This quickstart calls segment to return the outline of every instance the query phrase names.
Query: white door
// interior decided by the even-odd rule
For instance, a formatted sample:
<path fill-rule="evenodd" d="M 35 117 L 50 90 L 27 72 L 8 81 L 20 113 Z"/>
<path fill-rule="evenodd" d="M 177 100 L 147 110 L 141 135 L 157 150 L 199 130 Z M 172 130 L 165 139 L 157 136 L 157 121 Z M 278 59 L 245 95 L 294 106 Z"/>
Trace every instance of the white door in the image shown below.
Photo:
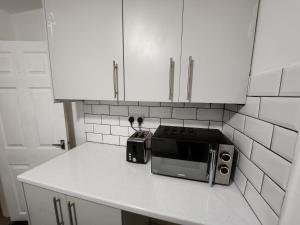
<path fill-rule="evenodd" d="M 125 99 L 131 101 L 178 101 L 179 89 L 180 62 L 181 46 L 182 20 L 183 0 L 124 0 L 124 52 L 125 74 Z"/>
<path fill-rule="evenodd" d="M 62 194 L 45 189 L 30 185 L 26 184 L 22 184 L 24 185 L 24 192 L 26 196 L 26 202 L 28 207 L 30 222 L 31 225 L 56 225 L 60 224 L 65 225 L 69 225 L 69 219 L 66 204 L 66 196 Z"/>
<path fill-rule="evenodd" d="M 96 225 L 94 224 L 101 225 L 122 225 L 122 221 L 121 210 L 119 209 L 113 208 L 103 205 L 72 197 L 67 197 L 67 201 L 68 209 L 70 217 L 70 224 L 79 225 Z"/>
<path fill-rule="evenodd" d="M 247 85 L 250 72 L 251 61 L 255 27 L 258 4 L 258 0 L 184 0 L 183 28 L 182 53 L 182 65 L 180 87 L 180 101 L 204 102 L 215 103 L 244 103 L 246 98 Z M 188 85 L 189 71 L 190 69 L 190 85 Z M 191 98 L 188 97 L 188 90 L 190 90 Z"/>
<path fill-rule="evenodd" d="M 26 208 L 20 184 L 16 179 L 17 175 L 37 165 L 64 152 L 61 148 L 54 147 L 52 144 L 59 144 L 62 139 L 66 144 L 67 142 L 63 106 L 61 103 L 54 103 L 52 94 L 47 45 L 45 42 L 9 42 L 1 41 L 0 44 L 0 173 L 8 208 L 9 214 L 12 220 L 26 220 Z"/>
<path fill-rule="evenodd" d="M 110 100 L 124 100 L 123 69 L 122 25 L 122 0 L 91 0 L 87 1 L 83 0 L 45 0 L 45 6 L 48 29 L 48 37 L 54 93 L 55 99 L 69 99 Z M 118 95 L 115 95 L 115 89 L 118 89 Z M 114 62 L 117 67 L 114 66 Z"/>

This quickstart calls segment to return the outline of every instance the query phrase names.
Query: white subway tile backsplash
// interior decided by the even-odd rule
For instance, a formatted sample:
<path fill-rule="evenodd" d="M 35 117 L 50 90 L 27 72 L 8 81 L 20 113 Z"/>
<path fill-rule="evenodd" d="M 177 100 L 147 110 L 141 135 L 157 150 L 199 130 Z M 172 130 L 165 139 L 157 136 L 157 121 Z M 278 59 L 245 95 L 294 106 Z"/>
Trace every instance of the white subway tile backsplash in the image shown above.
<path fill-rule="evenodd" d="M 299 123 L 300 103 L 300 98 L 293 98 L 279 97 L 275 98 L 265 97 L 261 99 L 261 106 L 260 113 L 259 117 L 264 120 L 274 123 L 281 126 L 289 128 L 294 130 L 298 130 Z"/>
<path fill-rule="evenodd" d="M 129 106 L 129 115 L 140 115 L 144 117 L 149 117 L 149 107 L 145 106 Z"/>
<path fill-rule="evenodd" d="M 109 134 L 110 134 L 110 125 L 104 125 L 94 124 L 94 133 Z"/>
<path fill-rule="evenodd" d="M 196 119 L 197 113 L 195 108 L 173 108 L 172 117 L 172 118 L 181 119 Z"/>
<path fill-rule="evenodd" d="M 225 136 L 231 141 L 233 141 L 234 130 L 235 129 L 225 123 L 223 125 L 223 131 L 222 131 Z"/>
<path fill-rule="evenodd" d="M 128 137 L 126 137 L 120 136 L 120 145 L 125 146 L 127 146 L 127 141 Z"/>
<path fill-rule="evenodd" d="M 218 121 L 222 121 L 223 113 L 223 109 L 198 109 L 197 112 L 197 120 L 209 120 Z"/>
<path fill-rule="evenodd" d="M 247 97 L 245 105 L 239 106 L 239 111 L 240 113 L 248 115 L 254 117 L 258 117 L 260 102 L 260 98 L 258 97 Z"/>
<path fill-rule="evenodd" d="M 115 100 L 116 101 L 112 100 L 101 100 L 100 103 L 100 105 L 119 105 L 119 102 Z"/>
<path fill-rule="evenodd" d="M 267 176 L 264 177 L 263 185 L 261 193 L 263 197 L 277 214 L 278 215 L 280 214 L 281 208 L 283 203 L 285 192 L 274 182 Z"/>
<path fill-rule="evenodd" d="M 249 96 L 278 96 L 282 72 L 282 69 L 275 69 L 277 70 L 267 71 L 260 74 L 250 76 L 250 81 L 248 93 Z"/>
<path fill-rule="evenodd" d="M 108 116 L 109 112 L 109 105 L 92 105 L 92 113 L 95 114 L 107 114 Z"/>
<path fill-rule="evenodd" d="M 120 122 L 119 125 L 122 126 L 126 126 L 126 127 L 130 126 L 129 117 L 125 117 L 121 116 L 119 118 Z M 133 124 L 134 127 L 137 126 L 137 123 L 136 118 Z"/>
<path fill-rule="evenodd" d="M 183 120 L 175 119 L 161 119 L 161 125 L 172 126 L 176 126 L 183 127 Z"/>
<path fill-rule="evenodd" d="M 234 132 L 233 142 L 236 147 L 242 152 L 243 152 L 245 156 L 247 156 L 250 160 L 251 152 L 252 148 L 253 140 L 248 137 L 240 132 L 236 130 Z"/>
<path fill-rule="evenodd" d="M 85 123 L 101 124 L 101 115 L 85 114 L 84 116 L 85 120 L 84 119 Z"/>
<path fill-rule="evenodd" d="M 101 143 L 102 141 L 102 134 L 88 133 L 86 133 L 86 137 L 88 142 L 96 142 Z"/>
<path fill-rule="evenodd" d="M 248 159 L 242 154 L 240 154 L 239 161 L 239 167 L 240 169 L 247 178 L 254 186 L 258 191 L 260 191 L 262 186 L 263 178 L 263 172 L 252 162 Z"/>
<path fill-rule="evenodd" d="M 245 195 L 245 197 L 257 216 L 260 221 L 262 224 L 263 225 L 277 225 L 279 220 L 278 216 L 274 213 L 270 207 L 255 189 L 248 181 L 246 188 Z"/>
<path fill-rule="evenodd" d="M 211 103 L 211 108 L 215 108 L 224 109 L 224 104 L 217 104 L 213 103 L 212 105 Z"/>
<path fill-rule="evenodd" d="M 237 112 L 238 108 L 237 104 L 225 104 L 225 109 L 232 111 Z"/>
<path fill-rule="evenodd" d="M 230 120 L 230 114 L 231 112 L 227 110 L 224 110 L 223 117 L 223 122 L 227 122 L 226 123 Z"/>
<path fill-rule="evenodd" d="M 209 128 L 210 129 L 219 129 L 221 132 L 223 128 L 223 123 L 221 122 L 214 121 L 210 121 Z"/>
<path fill-rule="evenodd" d="M 139 102 L 139 105 L 142 106 L 161 106 L 161 103 L 159 102 Z"/>
<path fill-rule="evenodd" d="M 111 126 L 111 133 L 112 135 L 127 136 L 129 135 L 128 128 L 128 127 L 115 126 Z"/>
<path fill-rule="evenodd" d="M 244 175 L 240 170 L 239 168 L 236 168 L 234 178 L 234 180 L 236 184 L 240 191 L 244 194 L 246 186 L 247 180 L 247 179 Z"/>
<path fill-rule="evenodd" d="M 245 116 L 241 114 L 232 112 L 229 112 L 229 118 L 227 123 L 233 127 L 234 128 L 240 131 L 243 131 L 244 130 Z"/>
<path fill-rule="evenodd" d="M 92 105 L 84 105 L 84 109 L 83 107 L 84 113 L 90 113 L 91 115 L 92 111 Z"/>
<path fill-rule="evenodd" d="M 300 64 L 296 64 L 288 67 L 284 68 L 280 92 L 280 96 L 296 96 L 300 97 Z"/>
<path fill-rule="evenodd" d="M 125 105 L 134 106 L 138 106 L 139 104 L 139 102 L 135 101 L 119 101 L 119 103 L 118 101 L 119 105 Z"/>
<path fill-rule="evenodd" d="M 144 118 L 144 122 L 143 122 L 142 126 L 146 128 L 157 128 L 160 124 L 160 119 L 158 118 Z"/>
<path fill-rule="evenodd" d="M 99 104 L 99 101 L 90 100 L 86 100 L 85 99 L 84 104 Z"/>
<path fill-rule="evenodd" d="M 119 136 L 107 135 L 103 135 L 103 143 L 110 144 L 119 145 L 120 141 L 119 143 Z"/>
<path fill-rule="evenodd" d="M 184 107 L 185 104 L 182 102 L 161 102 L 161 106 L 165 106 L 176 107 Z"/>
<path fill-rule="evenodd" d="M 171 118 L 172 110 L 172 108 L 170 107 L 150 107 L 150 117 L 165 118 Z"/>
<path fill-rule="evenodd" d="M 129 111 L 128 110 L 128 106 L 116 106 L 110 105 L 110 115 L 128 116 Z"/>
<path fill-rule="evenodd" d="M 270 147 L 271 143 L 272 136 L 273 130 L 273 125 L 269 123 L 256 119 L 250 117 L 246 117 L 245 125 L 245 129 L 244 130 L 245 134 L 267 147 Z"/>
<path fill-rule="evenodd" d="M 113 125 L 119 125 L 119 117 L 117 116 L 112 116 L 102 115 L 102 124 Z"/>
<path fill-rule="evenodd" d="M 251 158 L 256 165 L 258 166 L 284 189 L 286 189 L 288 181 L 290 168 L 291 164 L 290 163 L 263 146 L 255 142 L 254 141 L 253 148 Z"/>
<path fill-rule="evenodd" d="M 274 128 L 274 132 L 272 142 L 271 149 L 278 154 L 290 161 L 292 161 L 294 156 L 294 154 L 297 138 L 297 133 L 295 132 L 281 127 L 275 126 Z"/>
<path fill-rule="evenodd" d="M 184 127 L 188 127 L 201 128 L 208 128 L 209 126 L 209 121 L 205 121 L 191 120 L 184 120 Z"/>
<path fill-rule="evenodd" d="M 85 132 L 93 132 L 94 130 L 93 126 L 94 128 L 94 125 L 92 124 L 85 123 L 84 125 L 85 129 Z"/>

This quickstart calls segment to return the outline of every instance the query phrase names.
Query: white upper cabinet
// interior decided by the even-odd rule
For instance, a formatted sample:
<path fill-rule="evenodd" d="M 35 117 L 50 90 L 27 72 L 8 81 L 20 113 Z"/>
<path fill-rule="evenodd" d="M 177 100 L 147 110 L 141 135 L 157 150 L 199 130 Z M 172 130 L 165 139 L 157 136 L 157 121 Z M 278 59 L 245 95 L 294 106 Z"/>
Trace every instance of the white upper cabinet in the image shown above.
<path fill-rule="evenodd" d="M 126 100 L 137 101 L 178 101 L 179 95 L 180 60 L 181 48 L 182 20 L 183 4 L 183 0 L 123 0 L 124 20 L 124 52 L 125 74 L 125 95 Z"/>
<path fill-rule="evenodd" d="M 250 70 L 258 4 L 258 0 L 184 0 L 183 28 L 182 53 L 182 61 L 180 85 L 180 101 L 204 102 L 217 103 L 245 103 L 248 80 Z"/>
<path fill-rule="evenodd" d="M 55 99 L 88 99 L 115 100 L 118 98 L 124 101 L 123 68 L 122 26 L 122 0 L 91 0 L 87 1 L 83 0 L 45 0 L 45 6 L 48 34 L 49 47 L 54 93 Z"/>

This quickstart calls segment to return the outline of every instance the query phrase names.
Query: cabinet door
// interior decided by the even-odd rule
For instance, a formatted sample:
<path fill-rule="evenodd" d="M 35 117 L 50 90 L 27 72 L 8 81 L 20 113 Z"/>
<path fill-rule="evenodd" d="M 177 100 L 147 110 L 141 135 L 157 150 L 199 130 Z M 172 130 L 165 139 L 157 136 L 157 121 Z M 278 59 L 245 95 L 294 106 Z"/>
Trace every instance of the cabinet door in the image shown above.
<path fill-rule="evenodd" d="M 183 28 L 182 55 L 182 64 L 180 88 L 180 101 L 204 102 L 219 103 L 245 103 L 248 80 L 250 71 L 253 43 L 256 23 L 256 19 L 258 4 L 258 0 L 184 0 Z M 188 98 L 188 90 L 190 90 L 191 98 Z M 190 77 L 190 85 L 188 83 Z"/>
<path fill-rule="evenodd" d="M 123 77 L 123 65 L 122 28 L 122 0 L 91 0 L 87 1 L 83 0 L 45 0 L 45 7 L 48 31 L 49 48 L 51 65 L 54 94 L 55 99 L 86 99 L 117 100 L 114 89 L 118 89 L 118 96 L 120 100 L 124 100 Z M 114 61 L 117 66 L 117 68 L 113 65 Z M 117 74 L 118 69 L 118 77 L 113 73 Z"/>
<path fill-rule="evenodd" d="M 183 0 L 124 0 L 124 51 L 125 73 L 126 100 L 137 101 L 178 101 L 179 78 L 180 70 L 181 37 L 182 29 L 182 20 Z M 171 57 L 174 63 L 171 62 Z"/>
<path fill-rule="evenodd" d="M 101 225 L 122 225 L 122 220 L 121 211 L 122 210 L 109 207 L 84 200 L 72 197 L 67 197 L 68 210 L 69 212 L 70 220 L 71 225 L 96 225 L 94 224 Z"/>
<path fill-rule="evenodd" d="M 69 225 L 69 220 L 67 212 L 66 203 L 66 199 L 65 195 L 27 184 L 23 184 L 30 222 L 31 225 L 56 225 L 60 224 Z"/>

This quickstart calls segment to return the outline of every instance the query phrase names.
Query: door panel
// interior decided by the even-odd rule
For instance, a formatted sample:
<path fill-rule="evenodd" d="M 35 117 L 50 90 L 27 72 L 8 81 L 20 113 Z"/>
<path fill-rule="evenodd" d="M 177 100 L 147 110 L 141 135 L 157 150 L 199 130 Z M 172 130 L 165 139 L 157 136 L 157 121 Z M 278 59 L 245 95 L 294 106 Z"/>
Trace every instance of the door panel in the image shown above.
<path fill-rule="evenodd" d="M 253 42 L 258 4 L 258 0 L 186 0 L 184 3 L 183 26 L 182 59 L 180 98 L 181 101 L 187 101 L 187 87 L 189 60 L 190 55 L 194 61 L 191 101 L 196 102 L 225 103 L 245 103 L 248 80 L 250 72 Z"/>
<path fill-rule="evenodd" d="M 23 184 L 25 195 L 30 217 L 30 221 L 31 225 L 57 225 L 55 210 L 54 205 L 53 198 L 59 199 L 61 204 L 57 203 L 58 211 L 58 215 L 61 223 L 62 219 L 65 225 L 69 225 L 69 220 L 66 208 L 66 199 L 65 195 L 51 191 L 27 184 Z M 61 207 L 62 214 L 60 214 L 60 205 Z"/>
<path fill-rule="evenodd" d="M 48 37 L 50 50 L 51 66 L 54 91 L 54 95 L 56 99 L 86 99 L 117 100 L 114 96 L 113 69 L 113 60 L 118 64 L 119 97 L 120 101 L 124 99 L 123 78 L 123 62 L 122 31 L 122 0 L 91 0 L 87 2 L 83 0 L 45 0 L 45 7 L 48 26 Z"/>
<path fill-rule="evenodd" d="M 4 89 L 0 89 L 0 107 L 1 123 L 2 127 L 1 128 L 4 132 L 3 140 L 5 143 L 6 147 L 10 147 L 13 148 L 17 146 L 23 146 L 25 145 L 24 141 L 23 130 L 21 123 L 21 120 L 19 114 L 19 109 L 17 92 L 15 88 L 2 88 Z"/>
<path fill-rule="evenodd" d="M 122 221 L 121 210 L 102 205 L 72 197 L 67 197 L 67 202 L 73 203 L 74 205 L 70 208 L 72 213 L 72 218 L 75 219 L 75 214 L 73 213 L 76 213 L 76 217 L 77 219 L 78 225 L 96 225 L 94 224 L 101 225 L 122 225 Z M 75 210 L 74 212 L 74 208 L 75 206 Z"/>
<path fill-rule="evenodd" d="M 54 103 L 51 91 L 51 84 L 49 68 L 49 63 L 47 55 L 47 46 L 45 42 L 26 42 L 0 41 L 0 123 L 0 170 L 2 182 L 9 213 L 11 220 L 26 220 L 27 218 L 22 198 L 23 194 L 15 177 L 20 173 L 65 152 L 62 150 L 51 145 L 63 140 L 67 143 L 63 106 L 61 103 Z"/>
<path fill-rule="evenodd" d="M 25 216 L 26 216 L 27 213 L 26 212 L 27 210 L 25 200 L 21 183 L 17 181 L 17 176 L 22 173 L 29 169 L 29 166 L 27 165 L 11 165 L 9 166 L 12 177 L 11 177 L 13 181 L 13 190 L 10 191 L 14 192 L 15 198 L 17 201 L 17 211 Z"/>
<path fill-rule="evenodd" d="M 174 75 L 174 94 L 173 101 L 178 101 L 178 94 L 180 67 L 181 37 L 183 1 L 179 0 L 124 0 L 124 47 L 125 73 L 126 100 L 133 101 L 170 101 L 169 96 L 170 60 L 171 56 L 175 62 Z"/>

